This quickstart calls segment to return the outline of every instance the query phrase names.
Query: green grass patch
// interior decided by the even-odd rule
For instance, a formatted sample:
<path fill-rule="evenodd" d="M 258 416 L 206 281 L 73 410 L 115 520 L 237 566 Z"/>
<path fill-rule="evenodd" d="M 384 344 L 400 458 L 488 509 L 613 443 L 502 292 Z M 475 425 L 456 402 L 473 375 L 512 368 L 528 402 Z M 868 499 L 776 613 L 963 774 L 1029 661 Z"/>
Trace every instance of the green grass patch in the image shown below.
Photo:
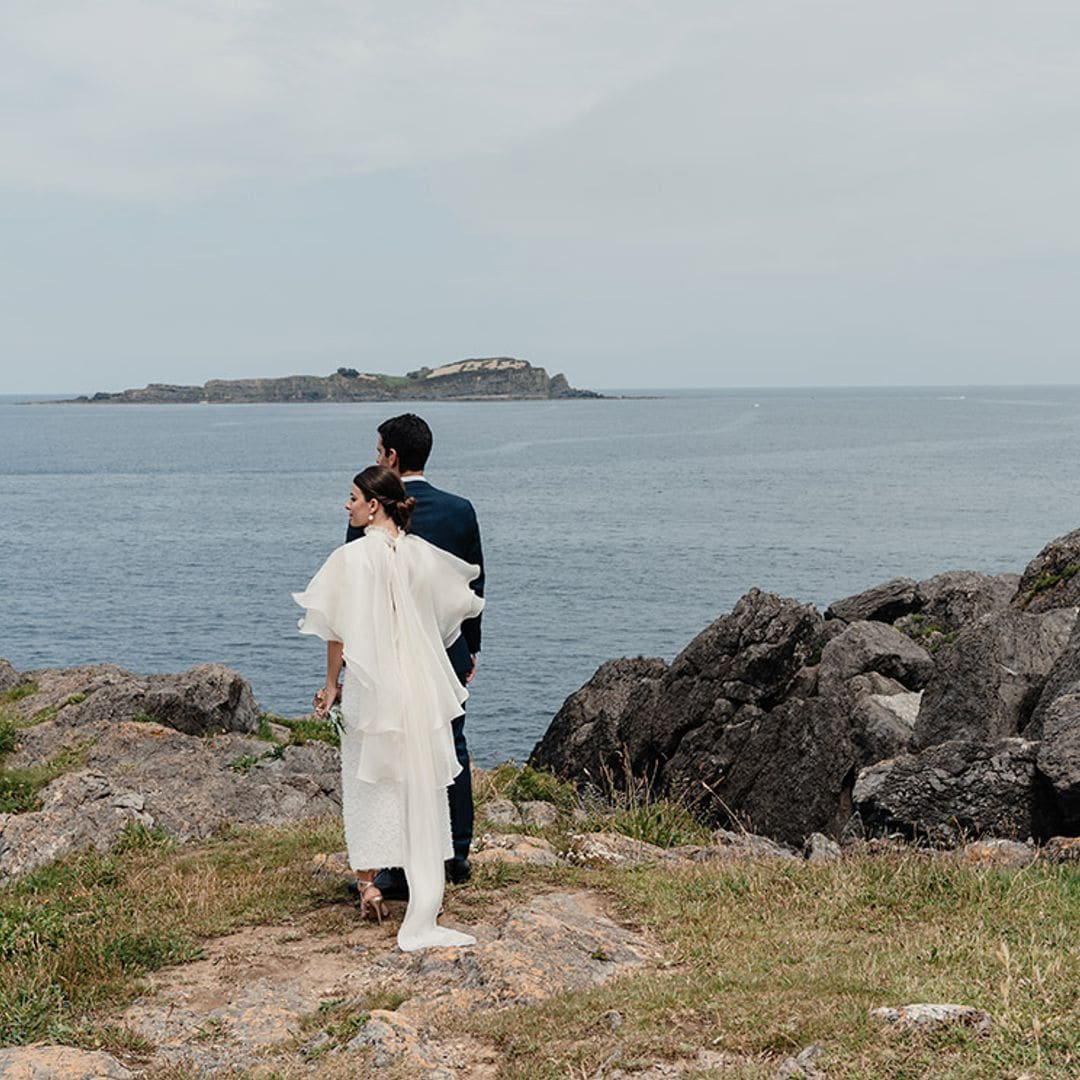
<path fill-rule="evenodd" d="M 35 694 L 39 691 L 39 685 L 33 681 L 26 681 L 0 695 L 0 701 L 13 703 Z"/>
<path fill-rule="evenodd" d="M 289 729 L 290 733 L 289 745 L 302 745 L 311 741 L 320 741 L 336 747 L 340 747 L 340 740 L 338 732 L 333 723 L 313 717 L 295 719 L 275 718 L 276 722 Z"/>
<path fill-rule="evenodd" d="M 568 810 L 580 803 L 573 784 L 561 780 L 549 772 L 509 762 L 501 765 L 485 773 L 480 798 L 484 801 L 499 798 L 509 799 L 515 802 L 542 801 L 551 803 L 563 810 Z"/>
<path fill-rule="evenodd" d="M 1052 588 L 1061 583 L 1069 580 L 1080 573 L 1080 563 L 1072 563 L 1065 566 L 1059 573 L 1045 572 L 1040 574 L 1024 598 L 1023 603 L 1024 607 L 1028 606 L 1037 595 Z"/>
<path fill-rule="evenodd" d="M 17 747 L 19 725 L 15 717 L 0 713 L 0 759 L 13 751 Z"/>
<path fill-rule="evenodd" d="M 0 765 L 0 813 L 20 813 L 38 809 L 40 791 L 59 776 L 79 768 L 84 762 L 90 742 L 61 751 L 40 765 L 16 768 Z"/>
<path fill-rule="evenodd" d="M 132 722 L 141 723 L 159 723 L 157 717 L 150 713 L 141 711 L 134 714 L 131 718 Z"/>
<path fill-rule="evenodd" d="M 121 1005 L 138 993 L 140 976 L 162 966 L 198 958 L 202 940 L 240 927 L 277 921 L 308 911 L 336 899 L 340 886 L 291 867 L 317 851 L 337 850 L 343 843 L 338 823 L 311 823 L 291 828 L 248 830 L 196 845 L 180 846 L 154 830 L 131 828 L 110 854 L 87 852 L 66 859 L 0 888 L 0 1045 L 64 1037 L 95 1023 L 104 1009 Z"/>

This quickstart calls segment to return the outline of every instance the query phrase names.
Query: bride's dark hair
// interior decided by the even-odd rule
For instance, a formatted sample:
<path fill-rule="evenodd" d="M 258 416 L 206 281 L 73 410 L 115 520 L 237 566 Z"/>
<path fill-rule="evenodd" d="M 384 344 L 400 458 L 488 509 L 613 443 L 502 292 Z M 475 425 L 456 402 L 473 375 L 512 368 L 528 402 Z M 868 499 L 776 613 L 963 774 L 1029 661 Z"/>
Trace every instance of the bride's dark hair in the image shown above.
<path fill-rule="evenodd" d="M 376 499 L 399 528 L 404 531 L 408 530 L 416 500 L 406 494 L 404 485 L 398 475 L 390 469 L 373 464 L 354 476 L 353 484 L 363 493 L 365 499 Z"/>

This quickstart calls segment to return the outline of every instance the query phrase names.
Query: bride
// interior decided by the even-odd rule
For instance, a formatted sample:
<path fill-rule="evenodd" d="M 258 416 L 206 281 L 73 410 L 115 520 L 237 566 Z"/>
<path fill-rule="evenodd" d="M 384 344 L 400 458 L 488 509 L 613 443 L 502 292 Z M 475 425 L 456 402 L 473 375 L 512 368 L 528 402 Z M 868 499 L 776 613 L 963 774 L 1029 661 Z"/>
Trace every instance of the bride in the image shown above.
<path fill-rule="evenodd" d="M 461 768 L 454 751 L 451 721 L 460 715 L 468 693 L 458 680 L 444 650 L 459 636 L 462 621 L 478 615 L 484 603 L 468 586 L 480 570 L 407 532 L 414 501 L 392 470 L 373 465 L 355 476 L 347 506 L 351 524 L 367 530 L 360 538 L 335 550 L 295 600 L 306 610 L 299 624 L 301 633 L 316 635 L 327 641 L 326 687 L 318 697 L 317 713 L 325 716 L 334 700 L 344 659 L 341 750 L 344 828 L 350 864 L 357 875 L 362 915 L 370 911 L 382 919 L 384 899 L 372 881 L 379 866 L 402 866 L 408 879 L 410 900 L 396 939 L 401 950 L 475 944 L 474 937 L 437 925 L 444 890 L 444 860 L 452 856 L 447 787 Z"/>

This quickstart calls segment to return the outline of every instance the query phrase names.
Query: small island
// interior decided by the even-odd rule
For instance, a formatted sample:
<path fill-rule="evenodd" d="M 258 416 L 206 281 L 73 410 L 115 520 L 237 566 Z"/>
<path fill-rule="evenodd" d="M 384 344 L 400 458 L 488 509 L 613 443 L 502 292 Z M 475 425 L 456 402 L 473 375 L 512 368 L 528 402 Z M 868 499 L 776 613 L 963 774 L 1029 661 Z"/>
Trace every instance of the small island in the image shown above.
<path fill-rule="evenodd" d="M 594 391 L 574 389 L 563 374 L 552 375 L 524 360 L 508 357 L 469 359 L 433 368 L 424 367 L 401 376 L 362 372 L 344 366 L 327 376 L 300 375 L 283 377 L 227 380 L 216 379 L 197 386 L 152 383 L 143 388 L 81 396 L 70 400 L 75 403 L 161 404 L 166 403 L 216 404 L 304 402 L 343 402 L 413 400 L 539 400 L 603 397 Z"/>

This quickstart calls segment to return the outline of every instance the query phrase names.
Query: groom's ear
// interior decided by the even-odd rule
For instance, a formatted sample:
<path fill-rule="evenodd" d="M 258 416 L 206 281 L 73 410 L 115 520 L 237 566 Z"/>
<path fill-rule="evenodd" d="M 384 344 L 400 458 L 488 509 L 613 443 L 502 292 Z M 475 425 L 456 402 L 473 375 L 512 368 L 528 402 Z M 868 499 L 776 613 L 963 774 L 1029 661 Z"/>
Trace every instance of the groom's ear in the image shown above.
<path fill-rule="evenodd" d="M 397 470 L 399 464 L 398 453 L 395 448 L 389 448 L 386 452 L 387 466 L 393 470 Z"/>

